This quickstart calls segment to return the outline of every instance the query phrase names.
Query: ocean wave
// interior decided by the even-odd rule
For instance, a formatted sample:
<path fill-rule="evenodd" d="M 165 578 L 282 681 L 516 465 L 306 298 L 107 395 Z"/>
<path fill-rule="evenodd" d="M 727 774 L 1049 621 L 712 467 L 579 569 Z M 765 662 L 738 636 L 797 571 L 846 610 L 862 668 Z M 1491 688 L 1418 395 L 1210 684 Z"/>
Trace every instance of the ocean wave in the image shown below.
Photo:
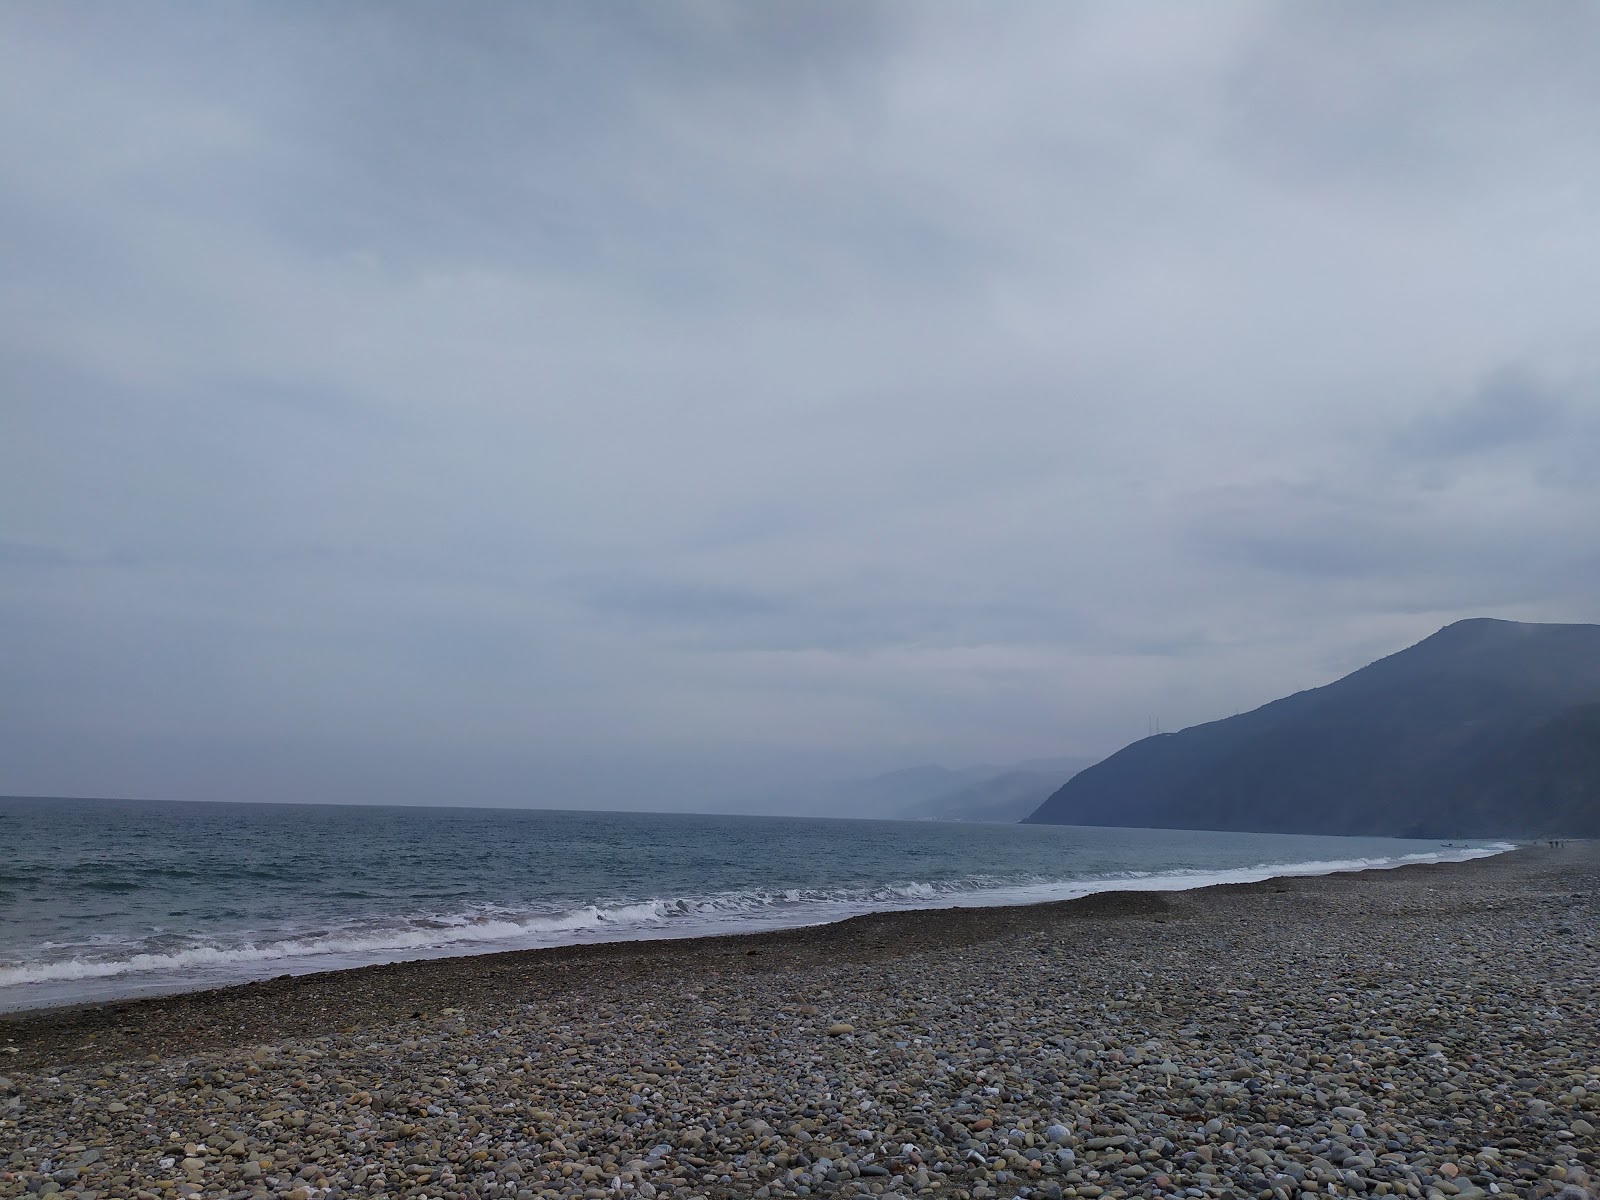
<path fill-rule="evenodd" d="M 977 875 L 945 881 L 904 881 L 856 887 L 756 889 L 692 896 L 574 903 L 570 908 L 530 912 L 489 905 L 462 912 L 417 915 L 403 921 L 260 937 L 228 944 L 209 942 L 131 952 L 125 944 L 100 956 L 77 953 L 68 958 L 0 963 L 0 988 L 133 976 L 187 975 L 196 972 L 242 978 L 258 975 L 261 964 L 286 964 L 303 970 L 395 960 L 417 952 L 433 955 L 657 936 L 680 936 L 821 923 L 867 912 L 932 907 L 974 907 L 1068 899 L 1113 890 L 1176 891 L 1209 886 L 1484 858 L 1516 848 L 1503 842 L 1394 856 L 1281 863 L 1227 869 L 1111 872 L 1054 879 L 1036 877 L 1006 879 Z"/>

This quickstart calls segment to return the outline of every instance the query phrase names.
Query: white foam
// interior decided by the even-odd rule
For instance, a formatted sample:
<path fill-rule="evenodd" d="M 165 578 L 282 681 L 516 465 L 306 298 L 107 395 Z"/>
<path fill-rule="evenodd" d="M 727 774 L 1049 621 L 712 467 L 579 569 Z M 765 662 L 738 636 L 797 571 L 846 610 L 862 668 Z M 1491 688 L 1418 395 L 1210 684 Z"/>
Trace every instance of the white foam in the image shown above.
<path fill-rule="evenodd" d="M 199 944 L 169 951 L 132 953 L 122 957 L 81 957 L 0 965 L 0 1009 L 63 1002 L 62 985 L 98 980 L 127 980 L 129 990 L 172 990 L 240 981 L 286 970 L 299 973 L 419 957 L 437 957 L 503 949 L 661 937 L 682 937 L 819 924 L 869 912 L 939 907 L 970 907 L 1047 902 L 1115 890 L 1176 891 L 1216 885 L 1484 858 L 1516 848 L 1511 842 L 1478 847 L 1454 847 L 1402 856 L 1268 864 L 1221 870 L 1133 871 L 1058 879 L 1004 881 L 977 876 L 957 881 L 908 881 L 872 887 L 733 891 L 702 896 L 635 899 L 531 913 L 500 908 L 420 917 L 407 922 L 225 944 Z"/>
<path fill-rule="evenodd" d="M 496 942 L 533 936 L 577 933 L 610 925 L 625 927 L 662 918 L 664 901 L 649 901 L 605 909 L 589 904 L 564 913 L 513 920 L 476 920 L 471 913 L 428 918 L 425 923 L 388 929 L 304 937 L 226 947 L 205 944 L 167 953 L 137 953 L 119 960 L 72 960 L 0 967 L 0 988 L 26 983 L 111 977 L 116 975 L 238 963 L 271 962 L 324 955 L 342 955 L 438 948 Z"/>

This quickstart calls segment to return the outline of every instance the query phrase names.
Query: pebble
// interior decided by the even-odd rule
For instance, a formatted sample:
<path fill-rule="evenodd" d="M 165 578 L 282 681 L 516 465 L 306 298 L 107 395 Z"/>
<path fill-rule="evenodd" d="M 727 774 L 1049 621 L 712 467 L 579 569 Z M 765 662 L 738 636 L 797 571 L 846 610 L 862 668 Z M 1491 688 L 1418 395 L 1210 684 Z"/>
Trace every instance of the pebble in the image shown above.
<path fill-rule="evenodd" d="M 876 948 L 870 961 L 764 953 L 756 970 L 685 943 L 681 971 L 647 979 L 555 972 L 489 1001 L 423 1010 L 415 1020 L 364 1021 L 359 1011 L 330 1016 L 326 1033 L 178 1055 L 48 1064 L 0 1077 L 0 1197 L 60 1194 L 63 1200 L 180 1200 L 184 1197 L 428 1200 L 768 1200 L 789 1196 L 1065 1200 L 1136 1196 L 1289 1200 L 1353 1192 L 1430 1200 L 1539 1195 L 1594 1186 L 1600 1073 L 1600 853 L 1582 850 L 1295 883 L 1287 897 L 1273 886 L 1171 896 L 1160 923 L 1135 914 L 1026 923 L 960 944 Z M 852 1022 L 815 1020 L 848 1001 Z"/>

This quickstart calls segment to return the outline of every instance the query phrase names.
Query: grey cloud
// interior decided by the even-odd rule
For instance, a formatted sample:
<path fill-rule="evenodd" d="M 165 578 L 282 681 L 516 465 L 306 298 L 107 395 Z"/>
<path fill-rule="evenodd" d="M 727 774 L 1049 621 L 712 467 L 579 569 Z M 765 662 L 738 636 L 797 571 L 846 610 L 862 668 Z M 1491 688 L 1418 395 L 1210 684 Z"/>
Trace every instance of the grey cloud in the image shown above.
<path fill-rule="evenodd" d="M 1257 569 L 1311 577 L 1368 578 L 1431 570 L 1425 551 L 1401 514 L 1386 503 L 1391 499 L 1323 485 L 1281 484 L 1230 488 L 1196 499 L 1190 529 L 1191 551 L 1205 557 L 1220 556 Z"/>
<path fill-rule="evenodd" d="M 776 598 L 745 589 L 634 579 L 614 579 L 593 582 L 582 588 L 583 601 L 598 613 L 643 621 L 700 625 L 765 616 L 784 611 L 786 607 Z"/>
<path fill-rule="evenodd" d="M 558 4 L 469 10 L 354 2 L 335 9 L 165 5 L 79 10 L 21 4 L 0 12 L 0 387 L 0 614 L 10 687 L 0 697 L 8 788 L 276 795 L 437 789 L 456 764 L 464 801 L 526 787 L 600 804 L 663 773 L 684 786 L 744 787 L 772 774 L 1104 752 L 1141 733 L 1153 708 L 1171 728 L 1320 681 L 1352 655 L 1396 648 L 1459 615 L 1595 620 L 1596 394 L 1593 196 L 1600 186 L 1592 7 L 1416 6 L 1373 12 L 1329 4 L 927 6 L 890 4 Z"/>
<path fill-rule="evenodd" d="M 1594 558 L 1585 532 L 1597 509 L 1592 482 L 1554 479 L 1517 458 L 1489 470 L 1438 475 L 1430 465 L 1438 455 L 1462 456 L 1532 441 L 1531 422 L 1506 422 L 1492 406 L 1487 420 L 1476 408 L 1442 421 L 1429 413 L 1423 450 L 1413 452 L 1413 470 L 1397 469 L 1394 449 L 1378 446 L 1327 479 L 1229 487 L 1187 498 L 1186 552 L 1317 586 L 1361 590 L 1397 612 L 1491 611 L 1535 604 L 1553 592 L 1577 588 L 1593 571 Z"/>
<path fill-rule="evenodd" d="M 912 611 L 869 586 L 798 589 L 787 594 L 669 580 L 627 578 L 588 582 L 580 591 L 583 604 L 605 622 L 619 621 L 632 629 L 718 652 L 792 653 L 814 651 L 851 654 L 913 646 L 954 646 L 1039 637 L 1060 624 L 1059 615 L 1009 599 L 1002 602 L 961 601 L 949 596 L 929 596 Z"/>
<path fill-rule="evenodd" d="M 1229 141 L 1250 161 L 1290 182 L 1339 187 L 1342 199 L 1366 202 L 1373 192 L 1394 200 L 1429 179 L 1470 187 L 1501 171 L 1522 169 L 1523 163 L 1576 134 L 1600 96 L 1600 84 L 1579 65 L 1600 33 L 1600 16 L 1581 2 L 1559 5 L 1548 22 L 1529 22 L 1511 10 L 1473 2 L 1462 6 L 1448 23 L 1405 5 L 1365 13 L 1333 4 L 1314 4 L 1296 13 L 1270 12 L 1245 43 L 1249 48 L 1226 75 L 1227 109 L 1233 118 Z M 1529 78 L 1529 63 L 1545 68 L 1539 79 Z M 1343 189 L 1361 188 L 1366 197 Z"/>
<path fill-rule="evenodd" d="M 83 560 L 62 547 L 19 543 L 5 541 L 0 543 L 0 562 L 12 567 L 63 567 L 80 565 Z"/>
<path fill-rule="evenodd" d="M 1567 408 L 1549 386 L 1529 372 L 1515 368 L 1504 368 L 1491 373 L 1468 396 L 1446 407 L 1423 413 L 1399 434 L 1395 443 L 1403 454 L 1450 457 L 1488 452 L 1505 447 L 1516 446 L 1561 433 L 1567 426 Z"/>

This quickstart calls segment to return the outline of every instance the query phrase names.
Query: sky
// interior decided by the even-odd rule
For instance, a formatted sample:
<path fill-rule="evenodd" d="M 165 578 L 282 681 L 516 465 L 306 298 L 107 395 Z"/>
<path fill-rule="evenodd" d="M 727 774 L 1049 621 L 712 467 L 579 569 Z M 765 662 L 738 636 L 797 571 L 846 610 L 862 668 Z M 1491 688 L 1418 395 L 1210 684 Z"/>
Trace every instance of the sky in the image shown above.
<path fill-rule="evenodd" d="M 1332 679 L 1463 617 L 1600 621 L 1600 9 L 1591 4 L 1095 3 L 626 2 L 61 5 L 11 0 L 0 22 L 0 793 L 686 809 L 755 799 L 796 782 L 910 766 L 1108 754 L 1149 731 L 1211 720 Z"/>

